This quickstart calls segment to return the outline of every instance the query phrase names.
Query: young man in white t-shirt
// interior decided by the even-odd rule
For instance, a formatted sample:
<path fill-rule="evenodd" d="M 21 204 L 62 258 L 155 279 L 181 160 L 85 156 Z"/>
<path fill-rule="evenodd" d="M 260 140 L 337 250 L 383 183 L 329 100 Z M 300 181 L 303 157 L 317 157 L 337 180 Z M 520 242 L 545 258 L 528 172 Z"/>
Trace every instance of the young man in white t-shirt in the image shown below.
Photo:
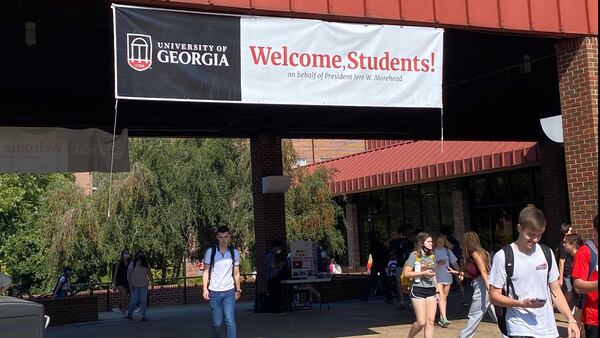
<path fill-rule="evenodd" d="M 557 309 L 568 319 L 568 337 L 579 338 L 580 332 L 576 321 L 571 312 L 558 282 L 559 276 L 558 270 L 554 255 L 550 255 L 552 261 L 550 271 L 548 275 L 548 262 L 542 248 L 538 243 L 546 228 L 546 219 L 540 210 L 531 205 L 520 211 L 518 228 L 519 236 L 515 243 L 510 244 L 514 258 L 512 282 L 510 294 L 506 296 L 502 294 L 502 290 L 506 288 L 507 280 L 504 251 L 500 250 L 494 256 L 489 278 L 490 288 L 490 300 L 492 304 L 507 308 L 506 319 L 507 336 L 514 337 L 555 338 L 559 336 L 552 306 L 553 301 Z"/>
<path fill-rule="evenodd" d="M 209 301 L 212 318 L 212 326 L 213 338 L 219 338 L 219 333 L 221 326 L 224 320 L 226 325 L 228 338 L 236 338 L 235 307 L 235 303 L 241 297 L 240 273 L 239 269 L 240 261 L 240 255 L 238 251 L 230 247 L 230 238 L 229 229 L 225 226 L 219 226 L 216 237 L 218 245 L 208 248 L 204 258 L 205 268 L 203 272 L 203 298 Z"/>

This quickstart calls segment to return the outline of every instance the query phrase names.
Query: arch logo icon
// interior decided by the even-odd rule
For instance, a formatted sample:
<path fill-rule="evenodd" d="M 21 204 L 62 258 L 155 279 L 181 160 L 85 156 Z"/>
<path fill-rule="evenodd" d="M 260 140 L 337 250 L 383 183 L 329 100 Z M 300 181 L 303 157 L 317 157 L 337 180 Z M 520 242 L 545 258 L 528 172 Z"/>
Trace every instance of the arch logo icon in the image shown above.
<path fill-rule="evenodd" d="M 137 71 L 144 71 L 150 68 L 152 61 L 152 43 L 151 36 L 147 35 L 127 33 L 127 60 L 130 67 Z"/>

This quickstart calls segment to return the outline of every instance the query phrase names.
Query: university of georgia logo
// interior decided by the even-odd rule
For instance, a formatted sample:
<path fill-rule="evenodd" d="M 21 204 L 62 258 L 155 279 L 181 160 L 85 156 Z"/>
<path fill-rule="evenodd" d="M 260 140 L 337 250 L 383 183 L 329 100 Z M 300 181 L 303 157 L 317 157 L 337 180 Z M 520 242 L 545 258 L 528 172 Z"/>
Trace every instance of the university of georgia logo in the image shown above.
<path fill-rule="evenodd" d="M 151 67 L 152 61 L 152 43 L 151 36 L 147 35 L 127 33 L 127 60 L 130 67 L 137 71 L 142 71 L 146 70 Z"/>

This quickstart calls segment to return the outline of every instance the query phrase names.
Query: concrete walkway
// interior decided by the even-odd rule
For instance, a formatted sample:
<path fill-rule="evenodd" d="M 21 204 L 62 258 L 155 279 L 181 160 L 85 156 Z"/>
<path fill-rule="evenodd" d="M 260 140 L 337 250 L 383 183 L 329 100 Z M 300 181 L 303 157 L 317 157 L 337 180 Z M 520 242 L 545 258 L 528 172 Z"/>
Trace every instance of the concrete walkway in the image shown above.
<path fill-rule="evenodd" d="M 414 318 L 414 313 L 407 311 L 399 311 L 396 305 L 385 304 L 381 298 L 373 298 L 367 304 L 357 300 L 331 304 L 330 310 L 324 309 L 304 310 L 281 314 L 257 314 L 252 311 L 253 303 L 238 303 L 235 311 L 239 338 L 318 338 L 341 337 L 406 337 Z M 120 318 L 119 313 L 101 313 L 99 322 L 84 323 L 48 328 L 46 338 L 99 338 L 103 337 L 120 338 L 175 338 L 210 337 L 210 311 L 207 304 L 197 304 L 150 308 L 148 314 L 150 322 L 141 322 L 138 317 L 132 322 Z M 468 309 L 462 307 L 456 294 L 450 294 L 450 304 L 454 305 L 449 310 L 449 319 L 452 323 L 449 328 L 435 327 L 435 337 L 443 338 L 450 337 L 458 337 L 459 332 L 465 324 Z M 502 337 L 494 323 L 484 322 L 478 329 L 476 337 L 489 338 Z M 566 331 L 561 328 L 561 336 L 565 336 Z M 559 326 L 565 327 L 565 322 L 559 322 Z M 221 337 L 227 337 L 223 329 Z"/>

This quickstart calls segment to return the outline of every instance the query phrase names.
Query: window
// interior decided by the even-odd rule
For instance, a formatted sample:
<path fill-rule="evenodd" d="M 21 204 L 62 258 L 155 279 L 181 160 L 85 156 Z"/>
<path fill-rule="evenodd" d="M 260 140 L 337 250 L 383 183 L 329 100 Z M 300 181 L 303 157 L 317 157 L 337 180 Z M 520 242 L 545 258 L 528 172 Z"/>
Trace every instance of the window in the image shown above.
<path fill-rule="evenodd" d="M 389 213 L 386 197 L 386 191 L 384 190 L 380 190 L 378 191 L 373 191 L 372 196 L 372 211 L 371 209 L 372 214 L 377 216 L 384 215 L 388 215 Z"/>
<path fill-rule="evenodd" d="M 453 197 L 453 193 L 456 189 L 456 182 L 449 182 L 447 183 L 439 183 L 439 192 L 441 220 L 441 226 L 448 226 L 452 229 L 454 229 L 454 212 Z"/>
<path fill-rule="evenodd" d="M 513 198 L 514 202 L 519 203 L 531 203 L 534 199 L 534 192 L 533 181 L 531 172 L 525 172 L 521 173 L 513 174 L 511 178 L 512 180 L 512 188 Z"/>
<path fill-rule="evenodd" d="M 508 175 L 503 175 L 501 176 L 491 177 L 490 182 L 490 204 L 505 204 L 510 203 L 510 187 L 508 177 Z"/>
<path fill-rule="evenodd" d="M 408 231 L 415 231 L 418 229 L 422 230 L 420 201 L 419 187 L 409 187 L 404 190 L 405 216 L 405 224 Z"/>
<path fill-rule="evenodd" d="M 471 179 L 469 183 L 469 191 L 471 196 L 472 202 L 475 206 L 484 205 L 488 204 L 488 195 L 487 178 L 485 177 L 479 178 Z"/>
<path fill-rule="evenodd" d="M 423 226 L 425 231 L 432 232 L 439 230 L 440 217 L 439 210 L 438 202 L 437 185 L 427 185 L 421 187 L 420 191 L 421 199 Z"/>

